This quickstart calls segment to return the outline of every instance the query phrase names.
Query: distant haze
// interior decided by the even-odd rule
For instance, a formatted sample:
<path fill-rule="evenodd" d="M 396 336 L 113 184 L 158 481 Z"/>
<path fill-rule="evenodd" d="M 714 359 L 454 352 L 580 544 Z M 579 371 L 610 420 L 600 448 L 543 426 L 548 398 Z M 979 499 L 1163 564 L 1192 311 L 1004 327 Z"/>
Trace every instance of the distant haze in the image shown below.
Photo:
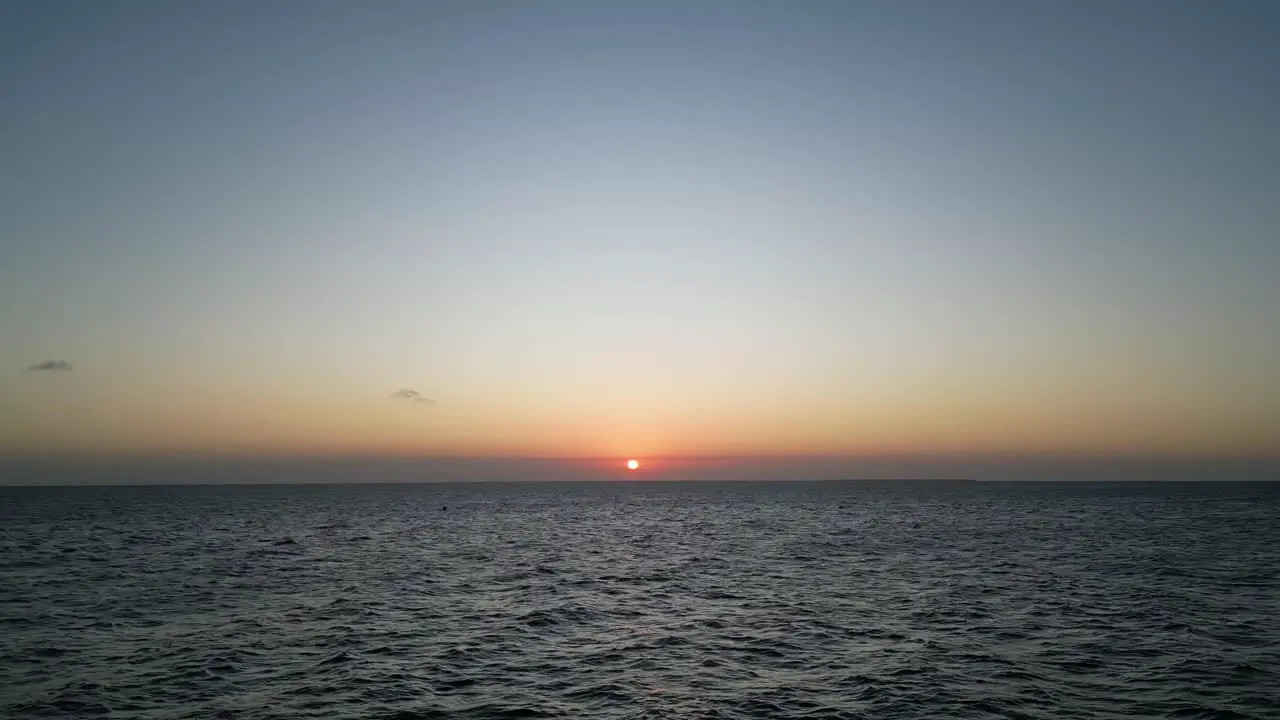
<path fill-rule="evenodd" d="M 792 457 L 792 474 L 959 474 L 964 458 L 1152 458 L 1175 461 L 1275 459 L 1280 440 L 1280 5 L 1264 2 L 372 2 L 4 2 L 0 20 L 0 456 L 599 457 L 612 474 L 628 456 L 646 460 L 642 473 L 680 475 L 654 458 Z M 887 465 L 823 464 L 828 457 L 899 459 Z"/>
<path fill-rule="evenodd" d="M 1128 457 L 1071 458 L 949 457 L 890 456 L 846 458 L 790 457 L 650 458 L 639 471 L 631 472 L 616 458 L 576 458 L 566 459 L 442 457 L 430 458 L 358 457 L 322 458 L 260 457 L 78 457 L 68 458 L 44 457 L 0 458 L 0 485 L 169 485 L 339 483 L 604 482 L 844 482 L 920 483 L 924 486 L 955 482 L 1280 482 L 1280 460 L 1178 459 Z"/>

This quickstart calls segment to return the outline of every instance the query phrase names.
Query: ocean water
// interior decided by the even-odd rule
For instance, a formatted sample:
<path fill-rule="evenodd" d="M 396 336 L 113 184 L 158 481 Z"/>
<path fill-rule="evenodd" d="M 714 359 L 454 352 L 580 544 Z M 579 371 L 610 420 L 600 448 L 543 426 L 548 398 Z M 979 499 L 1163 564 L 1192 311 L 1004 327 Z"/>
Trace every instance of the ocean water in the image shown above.
<path fill-rule="evenodd" d="M 564 483 L 535 484 L 0 488 L 0 717 L 7 718 L 908 718 L 1280 718 L 1280 484 Z"/>

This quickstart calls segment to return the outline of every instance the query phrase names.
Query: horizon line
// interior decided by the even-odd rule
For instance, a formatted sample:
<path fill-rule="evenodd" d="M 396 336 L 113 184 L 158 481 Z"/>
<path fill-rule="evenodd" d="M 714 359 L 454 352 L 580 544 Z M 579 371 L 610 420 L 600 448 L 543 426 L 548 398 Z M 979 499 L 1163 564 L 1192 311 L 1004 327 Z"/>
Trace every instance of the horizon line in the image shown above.
<path fill-rule="evenodd" d="M 1221 461 L 1280 462 L 1280 453 L 1182 452 L 1137 449 L 1122 451 L 1047 450 L 1041 451 L 1014 450 L 930 451 L 881 451 L 836 453 L 826 452 L 804 453 L 795 452 L 648 454 L 546 454 L 499 453 L 489 454 L 461 453 L 421 453 L 373 451 L 303 452 L 292 451 L 188 450 L 167 451 L 133 450 L 112 451 L 0 450 L 0 461 L 23 460 L 280 460 L 307 461 L 382 460 L 417 461 L 441 460 L 547 462 L 619 462 L 634 458 L 647 463 L 670 461 L 849 461 L 866 460 L 935 461 Z"/>
<path fill-rule="evenodd" d="M 0 488 L 70 488 L 237 487 L 354 486 L 497 485 L 563 485 L 584 484 L 637 485 L 713 484 L 724 485 L 807 484 L 824 485 L 840 484 L 969 485 L 1102 485 L 1169 484 L 1261 485 L 1280 484 L 1280 476 L 1270 478 L 1248 479 L 1152 478 L 1112 479 L 1083 479 L 1075 480 L 1030 478 L 1013 480 L 1007 479 L 905 477 L 901 478 L 797 479 L 717 479 L 645 478 L 623 479 L 616 478 L 526 479 L 373 480 L 369 481 L 337 480 L 310 480 L 287 482 L 274 481 L 184 482 L 138 482 L 0 483 Z"/>

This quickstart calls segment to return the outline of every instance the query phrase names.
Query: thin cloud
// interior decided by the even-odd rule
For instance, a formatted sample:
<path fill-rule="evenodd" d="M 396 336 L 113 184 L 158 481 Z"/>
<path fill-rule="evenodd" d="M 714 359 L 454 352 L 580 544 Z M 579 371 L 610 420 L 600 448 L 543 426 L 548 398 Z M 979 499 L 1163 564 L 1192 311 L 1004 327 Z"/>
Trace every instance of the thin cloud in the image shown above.
<path fill-rule="evenodd" d="M 63 361 L 58 361 L 49 360 L 28 366 L 28 371 L 34 372 L 43 371 L 71 371 L 72 367 L 70 363 Z"/>
<path fill-rule="evenodd" d="M 392 399 L 402 400 L 408 402 L 426 404 L 434 404 L 433 400 L 425 396 L 417 390 L 409 389 L 400 389 L 391 395 Z"/>

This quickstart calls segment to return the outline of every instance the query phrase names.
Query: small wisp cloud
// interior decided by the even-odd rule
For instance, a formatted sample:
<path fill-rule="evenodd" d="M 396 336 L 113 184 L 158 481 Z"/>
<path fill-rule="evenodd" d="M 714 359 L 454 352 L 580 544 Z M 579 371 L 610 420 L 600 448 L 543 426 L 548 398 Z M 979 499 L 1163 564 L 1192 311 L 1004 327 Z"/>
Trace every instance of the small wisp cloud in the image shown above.
<path fill-rule="evenodd" d="M 63 361 L 48 360 L 43 362 L 31 365 L 27 368 L 29 372 L 56 371 L 71 371 L 72 367 L 70 363 Z"/>
<path fill-rule="evenodd" d="M 425 396 L 417 390 L 409 389 L 401 389 L 391 394 L 391 398 L 407 402 L 422 404 L 434 404 L 433 400 Z"/>

